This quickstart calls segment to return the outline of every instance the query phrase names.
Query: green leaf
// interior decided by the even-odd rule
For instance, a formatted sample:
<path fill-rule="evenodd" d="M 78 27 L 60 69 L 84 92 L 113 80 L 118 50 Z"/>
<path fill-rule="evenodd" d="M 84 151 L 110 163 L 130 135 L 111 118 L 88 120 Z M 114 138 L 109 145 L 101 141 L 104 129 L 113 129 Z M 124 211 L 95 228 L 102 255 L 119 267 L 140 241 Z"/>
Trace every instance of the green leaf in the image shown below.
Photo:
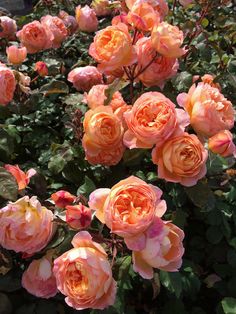
<path fill-rule="evenodd" d="M 167 288 L 170 292 L 175 294 L 177 298 L 179 298 L 182 292 L 182 285 L 181 276 L 179 272 L 173 272 L 169 273 L 164 271 L 160 271 L 160 278 L 161 284 Z"/>
<path fill-rule="evenodd" d="M 104 101 L 104 105 L 109 105 L 115 92 L 116 92 L 122 89 L 128 85 L 129 83 L 129 82 L 122 80 L 118 78 L 114 80 L 112 84 L 110 84 L 108 88 L 105 91 L 105 96 L 108 98 Z"/>
<path fill-rule="evenodd" d="M 221 302 L 223 309 L 224 313 L 227 314 L 235 314 L 236 312 L 236 300 L 235 298 L 227 297 L 225 298 L 221 301 Z"/>
<path fill-rule="evenodd" d="M 219 227 L 215 226 L 210 226 L 207 230 L 206 235 L 207 239 L 210 243 L 215 244 L 219 243 L 223 237 L 223 235 Z"/>
<path fill-rule="evenodd" d="M 10 172 L 8 172 L 5 168 L 1 167 L 0 168 L 0 196 L 5 199 L 9 200 L 14 201 L 17 199 L 18 189 L 18 185 L 15 179 Z"/>
<path fill-rule="evenodd" d="M 44 93 L 45 96 L 47 96 L 51 94 L 65 94 L 69 93 L 69 88 L 67 84 L 65 82 L 57 80 L 53 80 L 49 83 L 44 85 L 40 88 L 40 92 Z"/>
<path fill-rule="evenodd" d="M 87 176 L 85 176 L 85 179 L 84 184 L 79 187 L 77 191 L 77 195 L 83 194 L 83 195 L 87 196 L 96 189 L 96 187 L 93 181 Z"/>

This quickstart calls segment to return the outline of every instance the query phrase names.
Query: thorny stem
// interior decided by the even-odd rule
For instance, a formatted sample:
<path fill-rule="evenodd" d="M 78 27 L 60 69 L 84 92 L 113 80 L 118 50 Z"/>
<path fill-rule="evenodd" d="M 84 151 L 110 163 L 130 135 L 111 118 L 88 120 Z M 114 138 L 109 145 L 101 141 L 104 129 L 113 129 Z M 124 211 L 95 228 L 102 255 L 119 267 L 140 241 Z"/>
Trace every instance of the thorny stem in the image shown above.
<path fill-rule="evenodd" d="M 150 62 L 136 74 L 133 79 L 134 80 L 140 75 L 154 62 L 158 55 L 157 51 L 154 56 Z"/>

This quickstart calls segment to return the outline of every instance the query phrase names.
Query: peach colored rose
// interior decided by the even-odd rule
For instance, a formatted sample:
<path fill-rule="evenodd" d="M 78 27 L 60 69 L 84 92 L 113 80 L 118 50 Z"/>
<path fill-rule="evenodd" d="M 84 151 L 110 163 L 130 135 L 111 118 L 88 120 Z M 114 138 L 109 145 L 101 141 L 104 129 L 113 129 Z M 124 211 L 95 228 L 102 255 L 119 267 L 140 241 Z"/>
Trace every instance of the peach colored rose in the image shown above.
<path fill-rule="evenodd" d="M 132 45 L 131 37 L 125 24 L 120 23 L 116 25 L 109 26 L 102 30 L 98 32 L 94 38 L 94 42 L 90 46 L 89 50 L 89 54 L 99 63 L 100 63 L 99 68 L 103 71 L 107 70 L 111 72 L 124 66 L 130 65 L 136 61 L 136 57 L 134 48 Z"/>
<path fill-rule="evenodd" d="M 12 45 L 12 46 L 6 48 L 7 58 L 8 58 L 8 62 L 13 64 L 14 65 L 18 65 L 22 63 L 26 59 L 27 53 L 27 49 L 25 47 L 19 48 L 16 46 Z"/>
<path fill-rule="evenodd" d="M 231 132 L 227 130 L 223 130 L 225 131 L 221 131 L 213 136 L 209 138 L 208 144 L 209 148 L 212 152 L 220 155 L 223 157 L 227 157 L 233 155 L 236 157 L 236 149 L 235 145 L 233 141 L 233 136 Z"/>
<path fill-rule="evenodd" d="M 30 178 L 36 174 L 36 170 L 32 168 L 27 171 L 26 173 L 21 170 L 18 165 L 13 165 L 7 164 L 3 167 L 14 176 L 18 184 L 18 189 L 21 190 L 26 188 L 30 181 Z"/>
<path fill-rule="evenodd" d="M 136 2 L 135 2 L 130 11 L 128 14 L 128 22 L 136 28 L 140 30 L 145 32 L 150 31 L 153 29 L 154 25 L 159 23 L 160 21 L 160 16 L 157 11 L 155 11 L 151 5 L 146 2 L 142 1 L 138 1 Z"/>
<path fill-rule="evenodd" d="M 153 29 L 151 35 L 151 39 L 153 47 L 158 53 L 166 57 L 171 58 L 176 58 L 180 57 L 186 53 L 186 50 L 183 48 L 181 48 L 184 38 L 183 33 L 177 26 L 173 26 L 171 25 L 166 22 L 162 22 L 162 23 L 156 25 Z"/>
<path fill-rule="evenodd" d="M 0 16 L 0 38 L 3 38 L 14 39 L 17 28 L 16 21 L 7 16 Z"/>
<path fill-rule="evenodd" d="M 97 31 L 98 25 L 98 20 L 95 11 L 92 9 L 87 5 L 82 8 L 81 7 L 80 5 L 76 7 L 76 19 L 78 24 L 79 30 L 90 33 L 90 32 L 94 32 Z"/>
<path fill-rule="evenodd" d="M 110 189 L 99 189 L 90 194 L 89 201 L 89 205 L 91 209 L 96 210 L 96 215 L 99 220 L 107 225 L 111 230 L 111 232 L 123 237 L 125 242 L 129 249 L 136 250 L 140 250 L 144 249 L 146 240 L 144 233 L 152 223 L 156 216 L 160 217 L 166 212 L 166 205 L 165 201 L 161 200 L 162 191 L 158 188 L 145 182 L 137 177 L 131 176 L 124 180 L 122 180 Z"/>
<path fill-rule="evenodd" d="M 16 86 L 16 82 L 15 77 L 13 71 L 0 62 L 0 92 L 1 90 L 0 97 L 0 105 L 6 105 L 10 102 L 12 101 L 14 94 Z"/>
<path fill-rule="evenodd" d="M 54 48 L 58 48 L 60 47 L 62 42 L 67 38 L 68 34 L 67 29 L 63 21 L 63 20 L 56 16 L 52 16 L 48 15 L 41 18 L 41 24 L 50 30 L 53 35 L 52 46 Z"/>
<path fill-rule="evenodd" d="M 112 12 L 112 8 L 111 10 L 110 4 L 108 0 L 93 0 L 91 4 L 92 9 L 93 9 L 98 17 L 102 16 L 106 16 L 111 14 Z"/>
<path fill-rule="evenodd" d="M 81 203 L 74 205 L 70 205 L 66 206 L 66 221 L 70 227 L 71 227 L 74 229 L 79 229 L 88 227 L 90 225 L 92 217 L 91 216 L 91 209 L 85 206 Z"/>
<path fill-rule="evenodd" d="M 176 109 L 174 104 L 162 94 L 158 92 L 148 92 L 141 95 L 136 101 L 132 107 L 132 109 L 124 113 L 124 117 L 127 124 L 128 128 L 124 135 L 124 144 L 129 148 L 152 148 L 154 144 L 160 146 L 165 141 L 174 133 L 180 132 L 184 130 L 185 126 L 189 124 L 188 118 L 184 111 L 180 109 Z"/>
<path fill-rule="evenodd" d="M 72 70 L 68 75 L 68 81 L 72 83 L 75 88 L 79 91 L 86 91 L 88 92 L 94 85 L 101 84 L 103 80 L 102 75 L 95 66 L 86 66 L 84 67 L 79 67 Z"/>
<path fill-rule="evenodd" d="M 44 61 L 39 61 L 37 62 L 36 63 L 34 69 L 39 75 L 39 76 L 44 77 L 48 75 L 48 69 L 46 63 L 42 62 Z"/>
<path fill-rule="evenodd" d="M 106 165 L 113 165 L 117 163 L 122 157 L 124 151 L 124 147 L 122 143 L 124 130 L 122 124 L 121 120 L 114 114 L 112 108 L 109 106 L 101 106 L 87 112 L 86 111 L 84 122 L 83 121 L 85 135 L 83 136 L 82 145 L 85 151 L 86 157 L 88 161 L 97 160 L 102 154 L 107 155 L 107 153 L 116 155 L 114 160 L 106 159 L 107 161 L 110 160 L 111 164 L 103 163 L 106 161 L 101 159 L 101 164 Z"/>
<path fill-rule="evenodd" d="M 116 283 L 112 277 L 112 273 L 110 265 L 107 259 L 107 255 L 102 246 L 97 243 L 92 241 L 92 238 L 89 233 L 85 231 L 81 231 L 75 235 L 72 241 L 73 248 L 57 258 L 54 262 L 54 266 L 53 271 L 56 278 L 58 290 L 66 296 L 65 300 L 68 305 L 78 310 L 90 308 L 91 309 L 103 309 L 115 303 Z"/>
<path fill-rule="evenodd" d="M 76 196 L 75 196 L 68 192 L 63 190 L 61 190 L 56 192 L 51 195 L 51 198 L 54 202 L 57 207 L 62 208 L 66 208 L 67 205 L 71 205 L 76 199 Z"/>
<path fill-rule="evenodd" d="M 1 226 L 0 231 L 0 243 L 4 248 L 17 252 L 23 252 L 29 254 L 33 254 L 38 252 L 46 246 L 51 239 L 53 227 L 53 215 L 51 211 L 41 205 L 36 196 L 30 197 L 25 196 L 13 203 L 11 202 L 6 206 L 0 210 L 0 222 Z"/>
<path fill-rule="evenodd" d="M 128 8 L 131 10 L 134 4 L 143 3 L 141 2 L 146 2 L 153 7 L 156 12 L 158 12 L 159 16 L 160 16 L 161 20 L 162 21 L 166 15 L 167 15 L 169 10 L 168 7 L 166 0 L 125 0 L 125 2 Z"/>
<path fill-rule="evenodd" d="M 156 54 L 155 50 L 152 46 L 151 41 L 149 37 L 145 37 L 138 40 L 136 44 L 136 48 L 138 59 L 138 65 L 136 69 L 136 74 L 143 70 L 148 64 L 150 64 L 145 71 L 141 73 L 138 77 L 142 82 L 145 86 L 149 87 L 154 86 L 158 86 L 161 88 L 163 88 L 165 84 L 165 81 L 174 76 L 177 72 L 179 66 L 178 62 L 176 58 L 168 58 L 163 56 L 159 56 L 155 58 Z M 152 59 L 154 61 L 151 63 Z"/>
<path fill-rule="evenodd" d="M 201 77 L 202 82 L 206 83 L 212 86 L 212 87 L 219 88 L 217 89 L 221 90 L 221 88 L 219 84 L 218 83 L 214 83 L 214 81 L 215 77 L 209 74 L 205 74 L 205 75 Z"/>
<path fill-rule="evenodd" d="M 120 23 L 126 24 L 129 27 L 130 26 L 128 21 L 128 17 L 127 19 L 128 15 L 126 13 L 122 12 L 122 13 L 118 15 L 113 17 L 112 20 L 111 25 L 112 23 L 112 26 L 116 25 Z"/>
<path fill-rule="evenodd" d="M 198 180 L 204 177 L 206 173 L 206 162 L 208 155 L 207 150 L 205 150 L 202 144 L 199 140 L 196 135 L 192 134 L 185 133 L 178 136 L 172 137 L 165 142 L 162 147 L 155 147 L 152 152 L 152 159 L 154 163 L 158 165 L 158 177 L 167 181 L 172 182 L 176 182 L 181 184 L 185 186 L 192 186 L 196 184 Z"/>
<path fill-rule="evenodd" d="M 156 219 L 154 223 L 151 227 L 156 231 L 156 236 L 147 236 L 146 247 L 141 251 L 133 251 L 132 255 L 134 271 L 138 272 L 143 278 L 148 279 L 153 278 L 153 268 L 155 268 L 170 272 L 176 272 L 181 267 L 182 261 L 182 257 L 184 253 L 183 243 L 184 233 L 180 228 L 169 222 L 163 221 L 160 219 Z"/>
<path fill-rule="evenodd" d="M 57 289 L 56 280 L 53 274 L 52 269 L 52 258 L 48 255 L 40 259 L 32 261 L 27 269 L 23 274 L 22 279 L 22 286 L 31 294 L 37 297 L 44 298 L 49 298 L 54 297 L 57 293 Z"/>
<path fill-rule="evenodd" d="M 21 30 L 17 32 L 17 36 L 20 40 L 21 44 L 27 48 L 27 52 L 31 54 L 38 52 L 42 50 L 45 50 L 52 47 L 54 37 L 52 33 L 49 29 L 49 28 L 42 24 L 38 21 L 34 21 L 32 22 L 27 24 L 23 26 Z"/>
<path fill-rule="evenodd" d="M 232 128 L 234 124 L 234 110 L 231 102 L 227 99 L 220 93 L 219 89 L 211 86 L 202 82 L 196 85 L 192 85 L 188 93 L 182 93 L 178 95 L 177 100 L 178 104 L 183 107 L 188 113 L 190 117 L 190 122 L 195 131 L 199 134 L 203 136 L 208 137 L 212 136 L 222 130 L 228 130 Z"/>

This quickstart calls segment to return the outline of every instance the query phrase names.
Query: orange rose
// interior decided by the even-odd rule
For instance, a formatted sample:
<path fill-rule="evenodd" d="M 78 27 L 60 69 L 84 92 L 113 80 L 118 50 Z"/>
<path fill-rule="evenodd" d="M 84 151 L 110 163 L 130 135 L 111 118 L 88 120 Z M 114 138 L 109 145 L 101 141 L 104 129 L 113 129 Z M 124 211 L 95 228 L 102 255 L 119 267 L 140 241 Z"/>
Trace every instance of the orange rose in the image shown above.
<path fill-rule="evenodd" d="M 44 77 L 48 75 L 48 69 L 46 63 L 42 62 L 44 61 L 39 61 L 37 62 L 36 63 L 34 69 L 39 75 L 39 76 Z"/>
<path fill-rule="evenodd" d="M 165 201 L 161 200 L 162 191 L 158 188 L 145 182 L 137 177 L 132 176 L 119 182 L 110 189 L 98 189 L 91 193 L 89 199 L 89 205 L 91 209 L 96 210 L 96 215 L 99 220 L 104 223 L 110 228 L 112 232 L 120 236 L 124 237 L 125 242 L 129 249 L 136 250 L 140 250 L 144 249 L 146 241 L 144 233 L 152 223 L 155 217 L 160 217 L 166 212 L 166 205 Z M 151 231 L 155 233 L 155 229 Z"/>
<path fill-rule="evenodd" d="M 132 107 L 132 109 L 124 113 L 124 117 L 127 124 L 128 128 L 124 135 L 124 144 L 129 148 L 152 148 L 154 144 L 160 145 L 175 132 L 183 131 L 184 127 L 189 123 L 187 115 L 180 109 L 176 109 L 174 104 L 162 94 L 158 92 L 148 92 L 141 95 L 136 101 Z"/>
<path fill-rule="evenodd" d="M 133 266 L 134 270 L 140 274 L 143 278 L 148 279 L 153 278 L 153 268 L 155 268 L 170 272 L 176 272 L 181 267 L 184 250 L 182 240 L 183 242 L 184 235 L 183 231 L 173 224 L 169 222 L 162 221 L 161 219 L 156 219 L 151 227 L 153 229 L 155 229 L 157 234 L 154 236 L 147 236 L 146 247 L 141 251 L 133 251 L 132 255 L 133 261 Z"/>
<path fill-rule="evenodd" d="M 125 2 L 128 8 L 131 10 L 133 6 L 134 5 L 145 2 L 152 6 L 154 10 L 158 13 L 162 21 L 166 15 L 167 15 L 169 10 L 168 11 L 168 6 L 166 2 L 166 0 L 125 0 Z"/>
<path fill-rule="evenodd" d="M 51 198 L 54 202 L 56 206 L 60 208 L 64 208 L 68 205 L 70 205 L 76 200 L 76 196 L 75 196 L 68 192 L 63 190 L 61 190 L 56 192 L 51 195 Z"/>
<path fill-rule="evenodd" d="M 158 177 L 167 181 L 172 182 L 177 182 L 185 186 L 192 186 L 196 184 L 198 180 L 204 177 L 206 173 L 206 162 L 208 155 L 202 144 L 199 140 L 196 135 L 192 134 L 185 133 L 176 137 L 172 137 L 165 142 L 162 147 L 155 147 L 152 152 L 152 159 L 154 163 L 158 165 Z"/>
<path fill-rule="evenodd" d="M 30 180 L 30 178 L 36 174 L 36 171 L 32 168 L 30 169 L 25 173 L 20 169 L 18 165 L 12 166 L 14 165 L 7 164 L 3 167 L 14 176 L 18 184 L 18 189 L 20 190 L 25 189 L 28 184 L 29 184 Z"/>
<path fill-rule="evenodd" d="M 89 111 L 85 114 L 84 124 L 84 131 L 85 133 L 82 142 L 82 144 L 86 154 L 86 158 L 92 161 L 95 157 L 95 161 L 100 155 L 102 158 L 102 154 L 107 155 L 106 151 L 107 152 L 111 152 L 113 149 L 113 153 L 118 154 L 116 159 L 112 160 L 107 164 L 105 160 L 101 160 L 101 164 L 110 165 L 118 162 L 122 157 L 124 149 L 122 142 L 124 130 L 122 124 L 120 120 L 113 112 L 112 108 L 107 106 L 101 106 Z"/>
<path fill-rule="evenodd" d="M 15 77 L 13 71 L 0 62 L 0 92 L 1 90 L 0 97 L 0 105 L 6 105 L 10 102 L 12 101 L 14 94 L 16 86 L 16 82 Z"/>
<path fill-rule="evenodd" d="M 233 136 L 231 132 L 227 130 L 223 130 L 225 131 L 221 131 L 213 136 L 214 137 L 210 137 L 208 142 L 209 148 L 212 152 L 220 155 L 223 157 L 227 157 L 231 155 L 234 155 L 236 158 L 236 148 L 234 143 L 233 142 Z"/>
<path fill-rule="evenodd" d="M 90 46 L 89 50 L 89 54 L 99 63 L 100 63 L 99 68 L 103 71 L 112 71 L 124 66 L 130 65 L 135 62 L 135 53 L 134 48 L 132 45 L 131 37 L 125 24 L 119 22 L 119 24 L 107 27 L 96 34 L 94 41 Z"/>
<path fill-rule="evenodd" d="M 183 43 L 184 38 L 183 33 L 177 26 L 173 26 L 169 24 L 166 22 L 162 22 L 154 27 L 152 31 L 151 38 L 152 44 L 155 50 L 160 54 L 166 57 L 171 58 L 176 58 L 180 57 L 186 53 L 186 51 L 184 48 L 180 48 Z"/>
<path fill-rule="evenodd" d="M 131 9 L 131 10 L 128 14 L 128 22 L 138 29 L 145 32 L 150 31 L 151 31 L 155 24 L 158 24 L 160 21 L 160 17 L 157 11 L 155 11 L 151 5 L 146 2 L 142 2 L 138 1 L 136 2 L 135 2 Z"/>
<path fill-rule="evenodd" d="M 54 48 L 58 48 L 60 47 L 62 42 L 65 40 L 68 35 L 68 33 L 65 25 L 63 21 L 63 20 L 56 16 L 52 16 L 48 15 L 43 17 L 42 16 L 41 21 L 42 25 L 49 29 L 53 35 L 52 46 Z"/>
<path fill-rule="evenodd" d="M 154 86 L 158 86 L 161 88 L 163 88 L 166 80 L 174 76 L 177 72 L 179 66 L 178 62 L 176 58 L 169 58 L 161 56 L 155 58 L 156 52 L 152 46 L 151 41 L 149 37 L 145 37 L 138 40 L 136 44 L 137 53 L 138 59 L 138 65 L 136 69 L 136 74 L 144 68 L 154 59 L 154 60 L 145 71 L 140 74 L 138 78 L 145 86 L 149 87 Z"/>
<path fill-rule="evenodd" d="M 12 45 L 12 46 L 6 48 L 7 55 L 8 61 L 14 65 L 18 65 L 22 63 L 26 59 L 27 53 L 27 49 L 25 47 L 19 48 L 16 46 Z"/>
<path fill-rule="evenodd" d="M 72 241 L 73 248 L 57 258 L 54 262 L 54 266 L 53 271 L 56 278 L 58 290 L 66 296 L 65 301 L 68 305 L 78 310 L 88 309 L 103 309 L 115 303 L 116 283 L 112 277 L 112 273 L 110 265 L 107 259 L 107 255 L 102 246 L 92 240 L 92 238 L 89 233 L 85 231 L 81 231 L 75 235 Z"/>
<path fill-rule="evenodd" d="M 212 136 L 222 130 L 227 130 L 231 129 L 234 125 L 234 110 L 231 102 L 227 99 L 220 93 L 219 89 L 212 86 L 206 83 L 206 84 L 202 82 L 197 85 L 193 84 L 188 93 L 182 93 L 178 95 L 177 100 L 179 105 L 183 107 L 188 113 L 190 117 L 190 122 L 195 131 L 199 134 L 203 136 L 208 137 Z"/>
<path fill-rule="evenodd" d="M 91 209 L 85 206 L 81 203 L 80 203 L 76 205 L 70 205 L 66 206 L 66 221 L 69 226 L 74 229 L 79 229 L 88 227 L 90 225 L 92 217 L 91 216 Z"/>
<path fill-rule="evenodd" d="M 51 31 L 44 25 L 43 25 L 38 21 L 34 21 L 32 22 L 27 24 L 23 26 L 21 30 L 17 32 L 17 36 L 20 40 L 21 44 L 27 48 L 28 53 L 32 54 L 52 47 L 54 37 Z"/>

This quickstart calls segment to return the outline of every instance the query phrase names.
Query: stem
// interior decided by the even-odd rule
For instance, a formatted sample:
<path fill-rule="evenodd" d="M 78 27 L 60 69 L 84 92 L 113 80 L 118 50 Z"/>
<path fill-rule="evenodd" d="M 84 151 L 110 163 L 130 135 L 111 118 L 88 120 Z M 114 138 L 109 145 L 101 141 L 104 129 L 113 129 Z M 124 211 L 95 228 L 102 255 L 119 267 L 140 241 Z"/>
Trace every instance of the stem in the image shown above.
<path fill-rule="evenodd" d="M 154 56 L 150 62 L 136 74 L 133 79 L 134 80 L 140 75 L 154 62 L 158 55 L 157 51 Z"/>

